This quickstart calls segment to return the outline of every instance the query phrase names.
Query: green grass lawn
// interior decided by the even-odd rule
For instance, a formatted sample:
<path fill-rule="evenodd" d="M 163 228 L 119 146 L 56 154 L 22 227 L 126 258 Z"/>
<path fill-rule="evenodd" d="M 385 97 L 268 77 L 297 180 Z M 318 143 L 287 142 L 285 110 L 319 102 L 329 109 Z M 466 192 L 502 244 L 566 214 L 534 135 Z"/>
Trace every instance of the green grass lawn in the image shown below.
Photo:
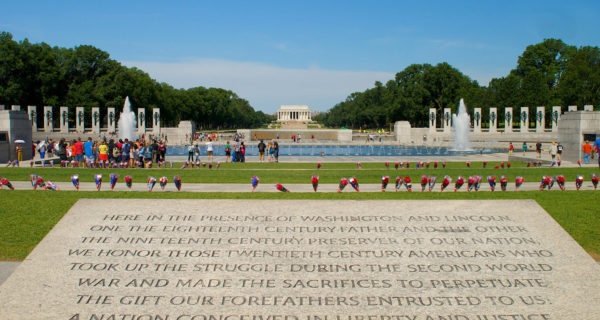
<path fill-rule="evenodd" d="M 513 163 L 511 168 L 494 169 L 498 162 L 490 162 L 485 170 L 480 162 L 471 162 L 471 168 L 467 168 L 464 162 L 448 163 L 445 169 L 440 166 L 434 170 L 432 164 L 429 169 L 416 169 L 413 162 L 409 169 L 394 169 L 394 163 L 390 163 L 389 170 L 382 163 L 362 163 L 360 171 L 355 163 L 324 163 L 321 169 L 317 170 L 316 163 L 252 163 L 234 164 L 230 163 L 222 164 L 220 169 L 197 168 L 179 169 L 182 163 L 177 163 L 173 169 L 100 169 L 72 168 L 0 168 L 0 177 L 5 177 L 12 181 L 28 181 L 30 173 L 34 173 L 49 181 L 70 181 L 71 174 L 79 174 L 81 182 L 94 182 L 94 173 L 101 173 L 107 175 L 112 172 L 117 173 L 121 176 L 131 175 L 134 181 L 146 181 L 148 174 L 156 177 L 165 176 L 181 175 L 183 183 L 249 183 L 251 175 L 258 175 L 263 183 L 308 183 L 311 175 L 320 175 L 320 183 L 338 183 L 341 177 L 347 177 L 356 176 L 360 183 L 379 183 L 382 175 L 387 175 L 392 178 L 409 175 L 415 182 L 422 175 L 437 175 L 440 179 L 445 175 L 449 175 L 455 178 L 459 175 L 466 177 L 473 175 L 480 175 L 484 177 L 491 175 L 504 175 L 512 182 L 516 176 L 523 176 L 526 182 L 539 182 L 542 175 L 564 175 L 568 183 L 573 182 L 577 174 L 582 174 L 588 181 L 590 173 L 596 173 L 600 175 L 600 171 L 596 167 L 573 168 L 527 168 L 525 163 L 519 162 Z"/>
<path fill-rule="evenodd" d="M 534 199 L 596 260 L 600 260 L 600 191 L 507 192 L 447 193 L 395 192 L 381 193 L 194 193 L 187 192 L 155 193 L 121 192 L 115 193 L 62 191 L 58 192 L 40 191 L 16 191 L 0 190 L 0 260 L 23 260 L 79 198 L 130 198 L 217 199 L 402 199 L 436 200 L 441 199 Z M 415 169 L 412 164 L 410 169 L 395 170 L 390 162 L 390 169 L 386 169 L 382 163 L 364 163 L 359 171 L 354 163 L 324 163 L 321 169 L 317 171 L 315 163 L 263 163 L 223 164 L 219 170 L 199 169 L 84 169 L 58 168 L 0 168 L 0 175 L 14 181 L 29 180 L 29 174 L 34 173 L 53 181 L 69 181 L 72 174 L 79 173 L 81 181 L 92 182 L 94 173 L 107 174 L 113 172 L 133 176 L 134 181 L 144 181 L 148 175 L 161 176 L 181 175 L 184 183 L 249 183 L 251 175 L 258 175 L 263 183 L 309 183 L 311 174 L 319 174 L 321 183 L 338 183 L 341 177 L 357 176 L 360 183 L 379 183 L 381 175 L 388 175 L 392 177 L 410 175 L 414 180 L 424 174 L 436 175 L 441 178 L 445 173 L 454 177 L 458 175 L 506 175 L 512 182 L 517 175 L 525 176 L 526 181 L 538 182 L 542 175 L 564 174 L 570 184 L 577 174 L 583 174 L 587 182 L 591 173 L 599 173 L 597 168 L 527 168 L 525 163 L 514 163 L 510 169 L 492 169 L 498 163 L 489 163 L 487 168 L 483 170 L 481 162 L 473 162 L 470 169 L 463 163 L 448 163 L 446 169 Z"/>

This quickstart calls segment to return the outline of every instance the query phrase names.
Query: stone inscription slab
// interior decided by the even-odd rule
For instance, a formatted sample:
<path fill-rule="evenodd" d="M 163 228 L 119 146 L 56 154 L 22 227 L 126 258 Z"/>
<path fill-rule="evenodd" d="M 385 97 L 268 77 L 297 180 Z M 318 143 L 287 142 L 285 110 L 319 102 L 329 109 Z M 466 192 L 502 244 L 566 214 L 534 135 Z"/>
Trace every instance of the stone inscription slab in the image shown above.
<path fill-rule="evenodd" d="M 78 201 L 0 289 L 0 319 L 173 320 L 505 320 L 598 319 L 600 302 L 600 268 L 535 201 L 369 201 L 267 200 L 132 200 L 84 199 Z"/>

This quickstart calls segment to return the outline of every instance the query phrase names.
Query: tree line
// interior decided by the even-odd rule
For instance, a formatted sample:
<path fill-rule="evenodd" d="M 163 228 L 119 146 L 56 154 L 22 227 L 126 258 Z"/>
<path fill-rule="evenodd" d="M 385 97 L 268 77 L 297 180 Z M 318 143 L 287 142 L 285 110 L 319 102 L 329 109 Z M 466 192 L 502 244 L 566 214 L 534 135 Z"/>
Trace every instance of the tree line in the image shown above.
<path fill-rule="evenodd" d="M 429 118 L 429 108 L 436 108 L 438 127 L 442 120 L 440 116 L 444 108 L 451 108 L 453 113 L 457 112 L 459 99 L 463 97 L 471 115 L 474 107 L 482 108 L 482 121 L 488 121 L 489 107 L 498 107 L 499 111 L 506 107 L 513 107 L 514 115 L 519 115 L 519 107 L 530 107 L 530 111 L 537 106 L 546 106 L 546 118 L 550 119 L 551 106 L 561 106 L 565 112 L 568 105 L 592 105 L 596 106 L 600 104 L 600 51 L 598 47 L 585 46 L 577 48 L 557 39 L 547 39 L 540 43 L 528 46 L 517 61 L 517 66 L 505 77 L 492 79 L 487 86 L 482 86 L 446 62 L 435 65 L 425 64 L 414 64 L 397 73 L 394 79 L 388 81 L 384 84 L 377 80 L 373 88 L 350 94 L 346 100 L 337 104 L 327 112 L 319 115 L 315 118 L 330 127 L 371 128 L 384 128 L 395 121 L 406 120 L 414 127 L 427 127 Z M 505 121 L 503 112 L 499 112 L 499 121 Z M 521 120 L 516 117 L 509 120 L 517 123 Z M 531 122 L 536 120 L 530 117 Z"/>
<path fill-rule="evenodd" d="M 193 120 L 201 128 L 223 129 L 249 127 L 259 127 L 275 119 L 275 117 L 256 110 L 247 102 L 228 89 L 197 87 L 187 89 L 176 89 L 166 83 L 159 83 L 142 70 L 126 67 L 111 58 L 108 53 L 89 45 L 83 45 L 71 48 L 52 47 L 45 43 L 32 44 L 26 39 L 19 42 L 15 41 L 9 32 L 0 32 L 0 104 L 9 105 L 15 104 L 23 106 L 34 105 L 39 107 L 52 106 L 56 108 L 54 114 L 58 115 L 58 106 L 85 107 L 86 122 L 90 123 L 91 107 L 99 107 L 104 110 L 109 107 L 114 107 L 118 115 L 123 107 L 125 97 L 128 95 L 133 109 L 146 108 L 145 114 L 150 118 L 152 108 L 161 108 L 161 122 L 163 126 L 176 126 L 180 120 Z M 42 117 L 43 113 L 38 110 L 38 116 Z M 106 111 L 100 113 L 106 118 Z M 70 115 L 71 122 L 76 118 Z"/>

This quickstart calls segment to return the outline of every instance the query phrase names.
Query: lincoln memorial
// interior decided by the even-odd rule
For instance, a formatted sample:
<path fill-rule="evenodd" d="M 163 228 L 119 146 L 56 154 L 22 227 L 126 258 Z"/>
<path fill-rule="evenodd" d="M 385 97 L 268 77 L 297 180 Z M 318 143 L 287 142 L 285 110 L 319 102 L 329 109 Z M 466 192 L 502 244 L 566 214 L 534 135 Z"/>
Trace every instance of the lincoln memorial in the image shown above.
<path fill-rule="evenodd" d="M 311 121 L 311 114 L 312 112 L 307 105 L 283 105 L 278 109 L 277 113 L 277 121 Z"/>

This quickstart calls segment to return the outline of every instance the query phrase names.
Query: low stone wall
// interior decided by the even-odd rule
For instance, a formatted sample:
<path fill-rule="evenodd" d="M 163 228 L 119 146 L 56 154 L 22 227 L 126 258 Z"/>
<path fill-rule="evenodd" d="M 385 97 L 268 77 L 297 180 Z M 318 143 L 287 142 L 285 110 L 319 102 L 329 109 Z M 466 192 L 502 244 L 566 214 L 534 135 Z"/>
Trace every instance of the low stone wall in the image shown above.
<path fill-rule="evenodd" d="M 287 130 L 257 129 L 253 129 L 249 130 L 238 130 L 239 133 L 244 135 L 247 141 L 268 140 L 275 139 L 279 134 L 279 139 L 286 140 L 291 140 L 293 136 L 301 136 L 301 141 L 327 141 L 350 142 L 352 141 L 352 130 L 320 129 L 309 129 Z"/>

